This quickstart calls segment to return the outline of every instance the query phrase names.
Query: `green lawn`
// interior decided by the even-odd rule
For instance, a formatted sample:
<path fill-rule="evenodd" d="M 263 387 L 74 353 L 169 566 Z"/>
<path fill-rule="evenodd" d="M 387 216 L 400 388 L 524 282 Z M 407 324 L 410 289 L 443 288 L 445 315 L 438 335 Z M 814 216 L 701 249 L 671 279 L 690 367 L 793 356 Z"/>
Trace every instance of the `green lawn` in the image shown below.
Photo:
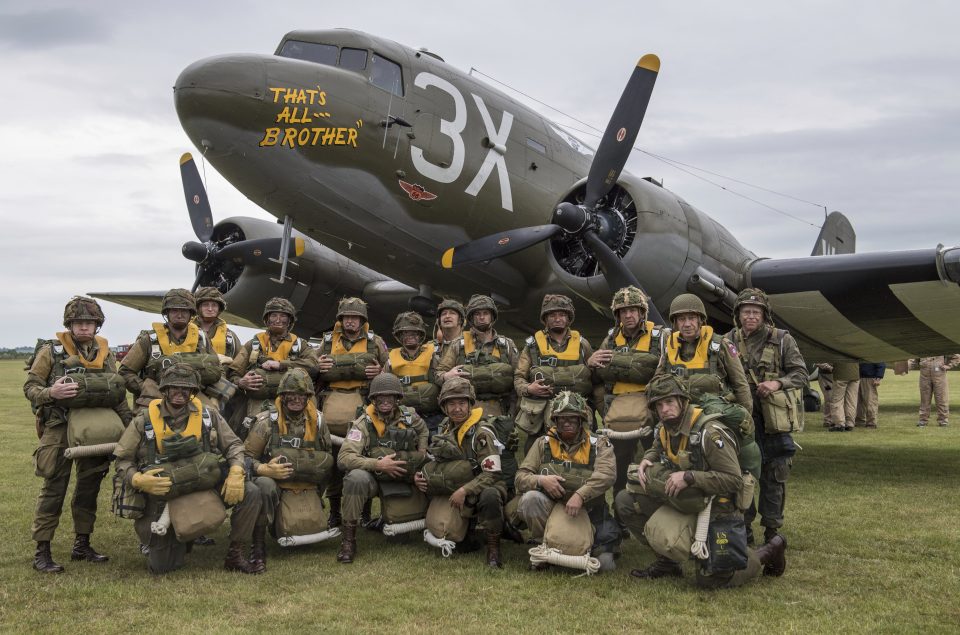
<path fill-rule="evenodd" d="M 887 378 L 880 388 L 880 429 L 828 434 L 818 414 L 809 415 L 788 491 L 786 534 L 789 540 L 787 575 L 778 579 L 765 578 L 738 590 L 706 592 L 693 588 L 691 579 L 639 583 L 632 580 L 627 572 L 652 560 L 651 552 L 634 541 L 626 543 L 617 571 L 585 579 L 567 571 L 527 573 L 525 549 L 510 542 L 505 545 L 507 563 L 503 571 L 487 571 L 478 552 L 445 559 L 416 538 L 404 544 L 361 530 L 358 561 L 348 566 L 335 563 L 336 543 L 286 550 L 270 544 L 267 574 L 255 578 L 219 570 L 226 546 L 226 524 L 214 534 L 218 545 L 194 550 L 185 569 L 158 579 L 147 574 L 131 524 L 109 514 L 109 481 L 104 481 L 95 547 L 112 557 L 106 565 L 68 562 L 73 526 L 67 509 L 53 547 L 55 558 L 68 569 L 61 575 L 40 575 L 32 570 L 31 517 L 40 479 L 34 476 L 30 458 L 36 442 L 32 417 L 22 393 L 22 362 L 2 361 L 0 365 L 0 433 L 4 441 L 4 460 L 0 462 L 0 530 L 0 632 L 144 632 L 157 629 L 180 632 L 285 632 L 305 627 L 333 632 L 476 633 L 493 628 L 501 632 L 618 632 L 649 628 L 687 632 L 955 632 L 960 630 L 960 502 L 960 403 L 950 428 L 916 428 L 917 374 Z M 960 397 L 960 373 L 951 373 L 954 395 Z"/>

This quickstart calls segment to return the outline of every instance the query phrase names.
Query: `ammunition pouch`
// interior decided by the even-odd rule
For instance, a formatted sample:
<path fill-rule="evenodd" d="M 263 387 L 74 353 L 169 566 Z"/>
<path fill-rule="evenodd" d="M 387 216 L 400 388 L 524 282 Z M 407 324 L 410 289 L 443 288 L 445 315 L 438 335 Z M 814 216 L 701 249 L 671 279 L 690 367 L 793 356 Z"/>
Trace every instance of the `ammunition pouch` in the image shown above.
<path fill-rule="evenodd" d="M 81 367 L 72 370 L 65 375 L 65 382 L 77 384 L 78 392 L 74 397 L 54 400 L 54 405 L 65 408 L 112 408 L 124 402 L 126 398 L 126 390 L 124 382 L 118 373 L 91 371 Z"/>
<path fill-rule="evenodd" d="M 546 399 L 537 398 L 526 396 L 522 396 L 519 404 L 517 416 L 515 420 L 516 427 L 523 431 L 529 435 L 534 435 L 540 433 L 543 429 L 546 415 L 546 411 L 550 402 Z"/>
<path fill-rule="evenodd" d="M 191 456 L 170 461 L 165 457 L 158 459 L 157 464 L 147 465 L 144 470 L 160 467 L 163 471 L 159 475 L 171 478 L 172 486 L 168 493 L 158 498 L 169 501 L 194 492 L 214 489 L 221 479 L 221 467 L 218 455 L 208 452 L 198 452 Z M 165 441 L 165 449 L 169 446 L 170 438 Z"/>
<path fill-rule="evenodd" d="M 326 530 L 328 526 L 328 519 L 323 507 L 319 493 L 316 489 L 297 490 L 288 489 L 280 491 L 280 502 L 277 510 L 275 524 L 275 532 L 277 537 L 310 535 Z"/>
<path fill-rule="evenodd" d="M 665 492 L 665 483 L 673 471 L 663 464 L 655 463 L 646 470 L 646 490 L 640 486 L 637 475 L 639 464 L 631 464 L 628 468 L 626 489 L 633 493 L 644 494 L 669 506 L 684 514 L 697 514 L 706 507 L 707 497 L 700 488 L 691 486 L 684 489 L 676 496 L 667 496 Z"/>
<path fill-rule="evenodd" d="M 221 377 L 220 379 L 204 388 L 204 394 L 212 399 L 216 399 L 221 407 L 225 405 L 236 393 L 238 389 L 236 385 L 229 381 L 225 378 Z"/>
<path fill-rule="evenodd" d="M 764 431 L 771 434 L 799 432 L 803 430 L 804 422 L 803 390 L 796 388 L 787 388 L 769 393 L 759 399 L 764 422 Z"/>
<path fill-rule="evenodd" d="M 204 387 L 217 382 L 223 375 L 223 369 L 217 354 L 196 352 L 192 353 L 174 353 L 156 358 L 151 358 L 145 369 L 148 376 L 159 380 L 164 369 L 173 364 L 182 363 L 190 366 L 199 373 L 201 386 Z"/>
<path fill-rule="evenodd" d="M 439 386 L 429 381 L 425 381 L 415 384 L 403 384 L 403 396 L 401 404 L 414 409 L 421 413 L 434 413 L 439 411 L 437 400 L 440 390 Z M 401 377 L 401 384 L 405 378 Z"/>
<path fill-rule="evenodd" d="M 514 388 L 514 369 L 510 364 L 498 361 L 492 363 L 484 364 L 464 365 L 464 369 L 468 370 L 470 374 L 470 381 L 478 395 L 482 394 L 499 395 L 512 392 Z"/>
<path fill-rule="evenodd" d="M 553 387 L 556 392 L 567 390 L 583 395 L 589 395 L 593 389 L 591 370 L 583 363 L 561 366 L 534 366 L 530 371 L 531 378 L 542 375 L 545 383 Z"/>
<path fill-rule="evenodd" d="M 114 515 L 120 518 L 135 520 L 143 517 L 146 509 L 146 498 L 144 494 L 125 481 L 122 473 L 116 472 L 113 478 L 113 488 L 111 500 L 111 508 Z"/>
<path fill-rule="evenodd" d="M 330 479 L 334 466 L 334 459 L 332 454 L 326 451 L 299 447 L 299 443 L 294 448 L 285 437 L 281 437 L 279 447 L 271 449 L 271 457 L 283 457 L 281 462 L 290 464 L 293 468 L 293 473 L 289 480 L 293 482 L 305 482 L 323 485 Z M 301 438 L 295 437 L 289 441 L 299 442 Z M 301 534 L 283 534 L 287 535 L 303 535 Z"/>
<path fill-rule="evenodd" d="M 357 380 L 367 381 L 365 368 L 376 361 L 376 357 L 371 353 L 365 352 L 363 353 L 349 353 L 332 356 L 334 361 L 334 366 L 323 375 L 322 379 L 328 383 L 340 381 Z"/>
<path fill-rule="evenodd" d="M 121 419 L 112 408 L 86 408 L 72 409 L 67 412 L 67 442 L 69 447 L 82 446 L 88 446 L 118 442 L 125 429 Z"/>
<path fill-rule="evenodd" d="M 438 496 L 449 495 L 475 478 L 480 471 L 474 462 L 462 458 L 457 460 L 439 461 L 431 461 L 422 466 L 421 473 L 427 482 L 427 496 Z"/>
<path fill-rule="evenodd" d="M 252 372 L 262 377 L 264 381 L 258 389 L 254 390 L 247 390 L 247 396 L 251 399 L 259 400 L 274 399 L 276 398 L 279 385 L 285 371 L 270 371 L 257 367 L 252 369 Z"/>
<path fill-rule="evenodd" d="M 659 362 L 659 356 L 644 352 L 633 352 L 617 350 L 608 364 L 597 369 L 597 375 L 607 384 L 613 384 L 619 382 L 623 382 L 644 385 L 648 383 L 655 373 Z"/>

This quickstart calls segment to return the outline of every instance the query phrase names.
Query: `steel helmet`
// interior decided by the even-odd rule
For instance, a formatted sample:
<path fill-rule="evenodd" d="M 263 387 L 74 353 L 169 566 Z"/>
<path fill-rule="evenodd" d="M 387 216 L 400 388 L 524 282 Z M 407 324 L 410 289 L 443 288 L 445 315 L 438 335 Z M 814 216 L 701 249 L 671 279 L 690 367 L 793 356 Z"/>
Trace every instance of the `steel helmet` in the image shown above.
<path fill-rule="evenodd" d="M 75 296 L 69 300 L 65 306 L 63 316 L 63 326 L 69 328 L 72 321 L 94 321 L 99 329 L 105 321 L 104 315 L 100 306 L 94 299 L 83 296 Z"/>
<path fill-rule="evenodd" d="M 541 322 L 544 322 L 546 314 L 553 311 L 565 311 L 568 315 L 570 324 L 574 321 L 575 315 L 575 309 L 572 300 L 568 297 L 564 295 L 554 294 L 546 294 L 543 299 L 540 314 Z"/>
<path fill-rule="evenodd" d="M 403 388 L 399 379 L 391 373 L 384 372 L 377 375 L 371 382 L 369 387 L 368 396 L 371 399 L 380 395 L 394 395 L 398 397 L 403 397 Z"/>
<path fill-rule="evenodd" d="M 492 311 L 492 321 L 495 322 L 498 317 L 498 312 L 497 307 L 493 299 L 489 296 L 476 294 L 471 297 L 466 307 L 466 322 L 470 322 L 471 316 L 473 312 L 484 309 Z"/>
<path fill-rule="evenodd" d="M 686 313 L 694 313 L 700 316 L 702 322 L 706 322 L 707 318 L 705 307 L 701 299 L 693 294 L 687 293 L 676 296 L 670 305 L 669 318 L 672 321 L 679 315 Z"/>
<path fill-rule="evenodd" d="M 200 391 L 200 376 L 197 370 L 188 364 L 182 363 L 176 363 L 169 366 L 162 371 L 159 387 L 161 390 L 172 386 L 189 388 L 195 392 Z"/>
<path fill-rule="evenodd" d="M 460 324 L 464 323 L 466 319 L 465 311 L 463 305 L 457 300 L 446 298 L 440 302 L 437 307 L 437 317 L 439 318 L 441 312 L 446 309 L 450 309 L 456 311 L 460 317 Z"/>
<path fill-rule="evenodd" d="M 282 313 L 289 316 L 291 326 L 296 322 L 296 309 L 290 301 L 284 298 L 278 297 L 274 297 L 267 301 L 265 305 L 262 317 L 262 321 L 266 324 L 267 318 L 270 313 Z"/>
<path fill-rule="evenodd" d="M 225 311 L 227 306 L 219 289 L 215 287 L 200 287 L 195 291 L 194 295 L 196 302 L 196 309 L 198 313 L 202 302 L 209 301 L 214 301 L 220 306 L 220 312 Z"/>
<path fill-rule="evenodd" d="M 445 381 L 440 392 L 438 399 L 438 403 L 442 408 L 445 401 L 455 398 L 464 398 L 468 399 L 471 405 L 476 404 L 476 396 L 474 388 L 470 381 L 462 377 L 455 377 Z"/>
<path fill-rule="evenodd" d="M 396 340 L 402 344 L 401 335 L 402 331 L 415 331 L 421 333 L 421 342 L 426 336 L 426 325 L 423 319 L 418 313 L 412 311 L 408 311 L 399 314 L 396 318 L 393 327 L 393 334 Z"/>
<path fill-rule="evenodd" d="M 645 318 L 648 312 L 648 301 L 644 293 L 638 288 L 632 285 L 619 289 L 614 295 L 611 304 L 611 309 L 616 317 L 617 311 L 624 308 L 633 307 L 639 308 L 641 315 L 641 319 Z"/>
<path fill-rule="evenodd" d="M 367 305 L 362 299 L 354 297 L 345 297 L 340 300 L 338 304 L 336 317 L 337 321 L 341 321 L 343 316 L 348 315 L 360 316 L 365 322 L 368 321 L 368 316 Z"/>
<path fill-rule="evenodd" d="M 277 395 L 288 393 L 314 395 L 314 386 L 307 373 L 302 368 L 293 368 L 286 372 L 280 380 L 277 390 Z"/>
<path fill-rule="evenodd" d="M 755 305 L 761 307 L 764 313 L 764 321 L 772 324 L 772 318 L 769 304 L 769 300 L 765 292 L 757 288 L 744 288 L 738 295 L 733 308 L 733 318 L 736 326 L 740 327 L 739 312 L 741 307 L 747 305 Z"/>
<path fill-rule="evenodd" d="M 690 397 L 686 387 L 677 377 L 671 374 L 658 374 L 653 377 L 647 385 L 645 392 L 648 408 L 655 412 L 655 403 L 660 400 L 673 396 L 677 397 L 684 402 L 689 402 Z"/>
<path fill-rule="evenodd" d="M 585 424 L 589 421 L 590 415 L 590 409 L 584 397 L 577 393 L 569 391 L 562 391 L 553 398 L 552 404 L 551 419 L 554 420 L 561 414 L 575 414 L 580 417 L 581 421 Z"/>
<path fill-rule="evenodd" d="M 196 315 L 196 300 L 192 293 L 186 289 L 180 288 L 170 289 L 162 298 L 161 314 L 165 315 L 170 309 L 184 309 L 189 311 L 192 315 Z"/>

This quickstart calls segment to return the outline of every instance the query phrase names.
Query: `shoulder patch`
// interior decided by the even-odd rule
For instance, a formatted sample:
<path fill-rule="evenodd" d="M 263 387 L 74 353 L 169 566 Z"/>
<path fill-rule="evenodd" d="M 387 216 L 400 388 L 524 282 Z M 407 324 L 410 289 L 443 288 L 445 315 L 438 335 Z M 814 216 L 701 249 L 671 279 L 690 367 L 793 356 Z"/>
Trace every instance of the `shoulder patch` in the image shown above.
<path fill-rule="evenodd" d="M 535 341 L 534 336 L 528 336 L 530 337 L 526 338 L 525 343 L 532 346 L 533 345 Z"/>
<path fill-rule="evenodd" d="M 652 328 L 651 333 L 652 337 L 659 337 L 661 332 L 661 328 Z"/>
<path fill-rule="evenodd" d="M 729 352 L 732 357 L 738 357 L 738 350 L 736 346 L 732 342 L 728 341 L 727 343 L 727 347 Z"/>
<path fill-rule="evenodd" d="M 714 433 L 711 438 L 714 444 L 719 448 L 724 448 L 724 442 L 722 437 L 719 433 Z"/>
<path fill-rule="evenodd" d="M 328 332 L 323 335 L 323 341 L 326 342 L 331 342 L 332 340 L 332 332 Z"/>
<path fill-rule="evenodd" d="M 608 336 L 612 336 L 615 334 L 616 328 L 617 327 L 613 327 L 608 330 Z"/>
<path fill-rule="evenodd" d="M 721 349 L 720 348 L 721 345 L 719 341 L 714 341 L 710 343 L 710 348 L 713 352 L 717 352 Z"/>
<path fill-rule="evenodd" d="M 346 439 L 348 441 L 352 441 L 357 442 L 362 441 L 362 434 L 359 429 L 354 427 L 348 433 Z"/>
<path fill-rule="evenodd" d="M 489 472 L 501 472 L 501 457 L 497 454 L 491 454 L 482 461 L 481 466 L 482 471 Z"/>

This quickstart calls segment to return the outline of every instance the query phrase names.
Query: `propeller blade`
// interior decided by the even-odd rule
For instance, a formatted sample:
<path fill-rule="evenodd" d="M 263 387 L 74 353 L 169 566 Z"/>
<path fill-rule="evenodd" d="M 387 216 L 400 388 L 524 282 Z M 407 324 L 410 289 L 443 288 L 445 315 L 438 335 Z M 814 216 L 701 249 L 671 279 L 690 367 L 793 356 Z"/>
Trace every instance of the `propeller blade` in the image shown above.
<path fill-rule="evenodd" d="M 442 268 L 448 269 L 461 265 L 504 257 L 546 240 L 563 231 L 561 226 L 553 224 L 519 228 L 496 234 L 492 234 L 446 250 L 441 259 Z"/>
<path fill-rule="evenodd" d="M 282 240 L 277 238 L 260 239 L 239 241 L 225 246 L 216 253 L 216 257 L 221 260 L 239 260 L 244 264 L 260 264 L 269 259 L 279 259 Z M 304 241 L 300 238 L 290 241 L 288 256 L 293 257 L 300 256 L 304 250 Z"/>
<path fill-rule="evenodd" d="M 212 235 L 214 226 L 211 210 L 205 189 L 191 153 L 184 153 L 180 159 L 181 175 L 187 207 L 195 235 L 202 242 L 207 242 Z"/>
<path fill-rule="evenodd" d="M 611 292 L 615 292 L 620 289 L 632 285 L 642 290 L 643 288 L 633 273 L 625 264 L 595 232 L 589 230 L 583 234 L 584 242 L 598 260 Z M 664 324 L 663 319 L 651 299 L 649 303 L 648 318 L 656 324 Z M 644 291 L 645 295 L 650 296 Z"/>
<path fill-rule="evenodd" d="M 655 54 L 647 54 L 639 60 L 625 88 L 603 135 L 589 171 L 584 206 L 590 209 L 613 188 L 629 156 L 643 120 L 660 66 L 660 59 Z"/>

